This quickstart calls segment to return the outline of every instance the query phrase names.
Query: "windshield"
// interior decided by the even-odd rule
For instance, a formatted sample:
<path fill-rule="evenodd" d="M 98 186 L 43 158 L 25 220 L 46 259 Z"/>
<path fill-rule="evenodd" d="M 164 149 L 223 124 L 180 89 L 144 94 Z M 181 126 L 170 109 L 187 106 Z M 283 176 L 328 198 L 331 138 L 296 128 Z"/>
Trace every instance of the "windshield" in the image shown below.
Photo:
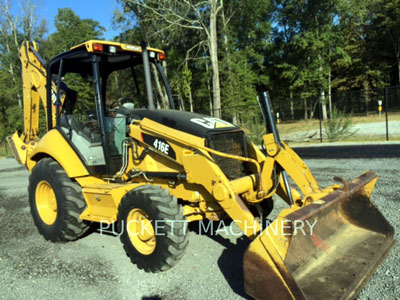
<path fill-rule="evenodd" d="M 108 74 L 106 78 L 105 101 L 107 108 L 112 110 L 122 104 L 128 103 L 132 103 L 135 108 L 144 108 L 148 106 L 143 63 L 142 65 L 141 59 L 138 63 L 132 62 L 119 69 L 113 71 Z M 170 107 L 167 89 L 160 71 L 155 62 L 150 62 L 150 66 L 153 98 L 156 108 L 161 109 L 168 109 Z"/>

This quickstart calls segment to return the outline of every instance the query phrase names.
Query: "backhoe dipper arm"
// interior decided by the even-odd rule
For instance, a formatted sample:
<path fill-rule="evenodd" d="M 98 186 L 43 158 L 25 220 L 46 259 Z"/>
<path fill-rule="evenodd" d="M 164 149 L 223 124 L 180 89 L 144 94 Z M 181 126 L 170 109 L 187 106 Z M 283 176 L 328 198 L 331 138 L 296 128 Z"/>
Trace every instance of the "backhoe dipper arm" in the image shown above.
<path fill-rule="evenodd" d="M 45 65 L 45 61 L 40 56 L 37 52 L 37 48 L 35 42 L 24 41 L 20 48 L 19 55 L 22 67 L 23 95 L 24 128 L 22 133 L 16 132 L 7 138 L 16 159 L 20 164 L 24 165 L 28 164 L 27 156 L 29 151 L 34 147 L 39 138 L 39 126 L 40 100 L 41 98 L 46 118 L 46 119 L 51 118 L 52 114 L 51 109 L 53 108 L 47 106 L 47 94 L 46 87 L 47 77 Z M 46 126 L 48 126 L 50 122 L 46 122 Z"/>
<path fill-rule="evenodd" d="M 37 140 L 39 128 L 39 116 L 40 106 L 39 99 L 40 97 L 47 117 L 47 110 L 48 110 L 46 98 L 46 73 L 45 62 L 37 52 L 36 43 L 25 41 L 20 48 L 20 59 L 22 66 L 23 94 L 24 120 L 24 131 L 21 137 L 22 142 L 27 142 Z"/>

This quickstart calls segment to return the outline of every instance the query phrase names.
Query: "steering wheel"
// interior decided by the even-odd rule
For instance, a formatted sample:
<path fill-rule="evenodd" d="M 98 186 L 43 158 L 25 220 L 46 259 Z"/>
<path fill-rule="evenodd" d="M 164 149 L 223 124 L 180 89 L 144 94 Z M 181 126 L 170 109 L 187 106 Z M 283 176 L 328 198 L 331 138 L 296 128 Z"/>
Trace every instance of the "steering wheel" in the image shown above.
<path fill-rule="evenodd" d="M 121 97 L 119 98 L 113 102 L 111 103 L 110 108 L 111 109 L 119 107 L 120 105 L 125 103 L 128 102 L 132 102 L 132 100 L 128 97 Z"/>

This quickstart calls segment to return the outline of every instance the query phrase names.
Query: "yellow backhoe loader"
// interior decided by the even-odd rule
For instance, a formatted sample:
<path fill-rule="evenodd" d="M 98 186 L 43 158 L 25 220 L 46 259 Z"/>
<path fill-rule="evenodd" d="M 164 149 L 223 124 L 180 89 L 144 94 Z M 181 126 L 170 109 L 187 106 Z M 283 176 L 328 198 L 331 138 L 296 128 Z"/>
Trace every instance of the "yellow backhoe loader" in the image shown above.
<path fill-rule="evenodd" d="M 24 42 L 20 50 L 23 81 L 24 113 L 24 129 L 8 138 L 16 159 L 29 170 L 29 202 L 34 222 L 43 238 L 55 242 L 71 241 L 82 237 L 93 222 L 105 224 L 118 224 L 124 249 L 131 260 L 139 268 L 149 272 L 164 271 L 174 266 L 183 255 L 188 242 L 186 223 L 203 220 L 233 220 L 248 238 L 253 240 L 245 253 L 243 263 L 245 291 L 255 299 L 353 299 L 377 268 L 394 243 L 394 230 L 369 199 L 378 177 L 370 170 L 350 182 L 337 178 L 338 182 L 326 188 L 320 187 L 305 164 L 287 144 L 280 140 L 272 114 L 268 93 L 261 93 L 258 98 L 268 133 L 262 137 L 262 150 L 247 139 L 242 130 L 234 124 L 209 116 L 176 110 L 169 86 L 162 65 L 165 55 L 163 51 L 147 47 L 143 42 L 140 46 L 104 41 L 91 40 L 76 46 L 46 63 L 41 59 L 34 42 Z M 276 194 L 289 204 L 272 223 L 265 221 L 273 206 L 272 196 Z M 45 116 L 40 123 L 39 116 L 42 112 Z"/>

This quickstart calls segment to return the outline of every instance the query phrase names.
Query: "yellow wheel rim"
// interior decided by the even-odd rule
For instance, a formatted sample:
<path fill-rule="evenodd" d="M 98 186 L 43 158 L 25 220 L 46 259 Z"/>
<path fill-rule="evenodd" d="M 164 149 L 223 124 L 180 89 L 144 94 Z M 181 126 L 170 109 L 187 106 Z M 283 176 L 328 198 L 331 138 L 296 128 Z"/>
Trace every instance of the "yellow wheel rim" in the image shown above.
<path fill-rule="evenodd" d="M 138 252 L 144 255 L 149 255 L 155 251 L 156 245 L 156 238 L 154 228 L 152 223 L 147 214 L 142 210 L 137 208 L 130 211 L 127 218 L 127 224 L 126 229 L 132 244 Z"/>
<path fill-rule="evenodd" d="M 57 217 L 57 203 L 55 194 L 53 189 L 50 184 L 46 181 L 42 181 L 37 185 L 35 194 L 36 204 L 37 209 L 40 217 L 44 223 L 48 225 L 52 225 L 55 221 Z"/>

